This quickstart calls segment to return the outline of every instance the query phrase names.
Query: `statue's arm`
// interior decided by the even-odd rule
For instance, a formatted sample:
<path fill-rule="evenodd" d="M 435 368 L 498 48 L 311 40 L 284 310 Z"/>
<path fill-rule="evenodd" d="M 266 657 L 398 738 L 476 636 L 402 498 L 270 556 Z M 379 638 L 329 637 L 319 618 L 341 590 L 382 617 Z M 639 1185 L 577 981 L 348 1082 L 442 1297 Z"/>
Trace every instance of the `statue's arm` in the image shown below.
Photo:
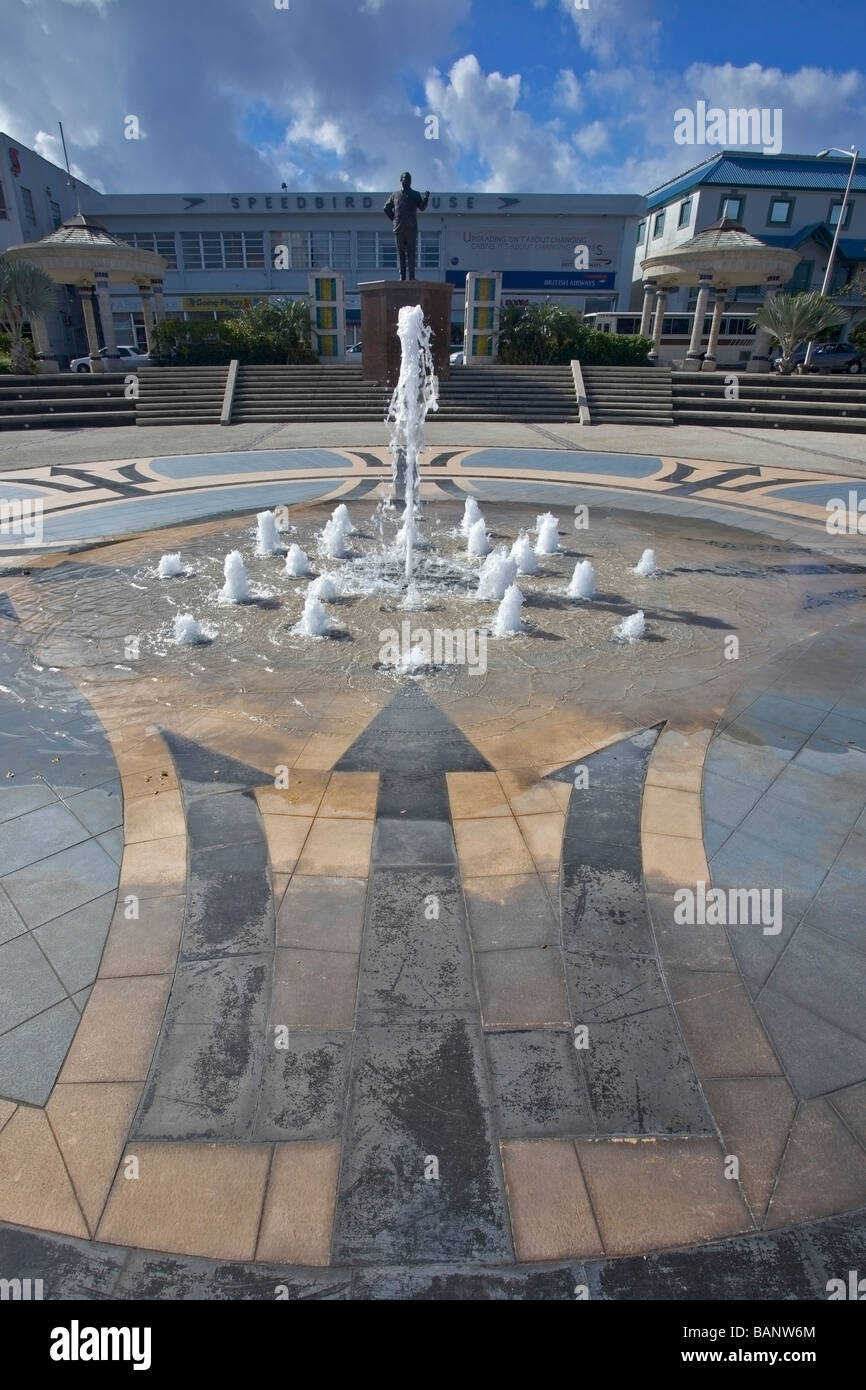
<path fill-rule="evenodd" d="M 383 210 L 390 220 L 393 221 L 395 216 L 394 199 L 393 194 L 385 204 Z"/>
<path fill-rule="evenodd" d="M 428 190 L 423 196 L 418 195 L 418 206 L 422 212 L 427 210 L 430 194 Z"/>

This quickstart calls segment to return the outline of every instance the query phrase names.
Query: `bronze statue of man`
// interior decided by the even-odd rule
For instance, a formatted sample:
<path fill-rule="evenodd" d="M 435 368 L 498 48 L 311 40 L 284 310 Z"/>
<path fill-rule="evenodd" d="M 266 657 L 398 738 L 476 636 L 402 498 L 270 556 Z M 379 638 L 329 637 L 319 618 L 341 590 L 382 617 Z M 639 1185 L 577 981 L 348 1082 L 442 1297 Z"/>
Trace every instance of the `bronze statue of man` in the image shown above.
<path fill-rule="evenodd" d="M 384 207 L 384 211 L 393 224 L 401 280 L 415 280 L 415 275 L 418 232 L 417 211 L 426 211 L 430 195 L 428 190 L 423 196 L 411 186 L 411 174 L 405 171 L 401 177 L 401 189 L 391 195 Z"/>

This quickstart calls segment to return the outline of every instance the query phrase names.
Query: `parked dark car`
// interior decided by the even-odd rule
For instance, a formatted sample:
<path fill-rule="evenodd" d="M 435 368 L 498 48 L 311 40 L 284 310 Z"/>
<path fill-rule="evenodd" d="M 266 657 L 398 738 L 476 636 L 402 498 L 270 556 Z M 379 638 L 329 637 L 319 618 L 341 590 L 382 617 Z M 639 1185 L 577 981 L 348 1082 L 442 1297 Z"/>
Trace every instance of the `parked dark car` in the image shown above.
<path fill-rule="evenodd" d="M 851 343 L 822 343 L 815 346 L 808 370 L 812 372 L 842 372 L 852 374 L 858 374 L 864 370 L 863 352 Z M 804 345 L 793 354 L 794 365 L 802 368 L 806 355 L 807 349 Z M 778 371 L 780 354 L 774 356 L 773 363 Z"/>

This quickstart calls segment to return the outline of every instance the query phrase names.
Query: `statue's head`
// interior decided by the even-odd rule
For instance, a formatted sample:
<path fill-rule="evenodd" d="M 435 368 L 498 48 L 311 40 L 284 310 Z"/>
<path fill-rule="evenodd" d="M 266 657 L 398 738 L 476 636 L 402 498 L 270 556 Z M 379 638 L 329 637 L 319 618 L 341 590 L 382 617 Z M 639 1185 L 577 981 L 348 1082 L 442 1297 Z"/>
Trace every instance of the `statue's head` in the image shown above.
<path fill-rule="evenodd" d="M 411 185 L 412 175 L 408 172 L 404 172 L 401 176 L 401 184 L 404 189 L 408 189 Z"/>

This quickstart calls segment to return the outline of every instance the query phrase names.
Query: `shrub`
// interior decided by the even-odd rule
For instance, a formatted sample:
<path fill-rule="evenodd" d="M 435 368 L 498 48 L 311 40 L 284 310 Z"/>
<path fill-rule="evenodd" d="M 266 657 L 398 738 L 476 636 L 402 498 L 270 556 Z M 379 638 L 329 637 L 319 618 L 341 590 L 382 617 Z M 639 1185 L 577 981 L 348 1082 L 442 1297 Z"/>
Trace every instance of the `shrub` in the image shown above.
<path fill-rule="evenodd" d="M 178 320 L 164 320 L 155 327 L 155 360 L 161 365 L 226 365 L 234 358 L 245 364 L 315 364 L 318 360 L 310 344 L 309 311 L 305 301 L 261 302 L 231 318 L 185 322 Z"/>
<path fill-rule="evenodd" d="M 591 329 L 584 324 L 579 314 L 546 300 L 542 303 L 526 306 L 508 306 L 502 311 L 499 350 L 499 361 L 507 365 L 546 365 L 563 364 L 576 359 L 587 365 L 646 365 L 651 340 L 637 335 L 616 335 Z"/>

